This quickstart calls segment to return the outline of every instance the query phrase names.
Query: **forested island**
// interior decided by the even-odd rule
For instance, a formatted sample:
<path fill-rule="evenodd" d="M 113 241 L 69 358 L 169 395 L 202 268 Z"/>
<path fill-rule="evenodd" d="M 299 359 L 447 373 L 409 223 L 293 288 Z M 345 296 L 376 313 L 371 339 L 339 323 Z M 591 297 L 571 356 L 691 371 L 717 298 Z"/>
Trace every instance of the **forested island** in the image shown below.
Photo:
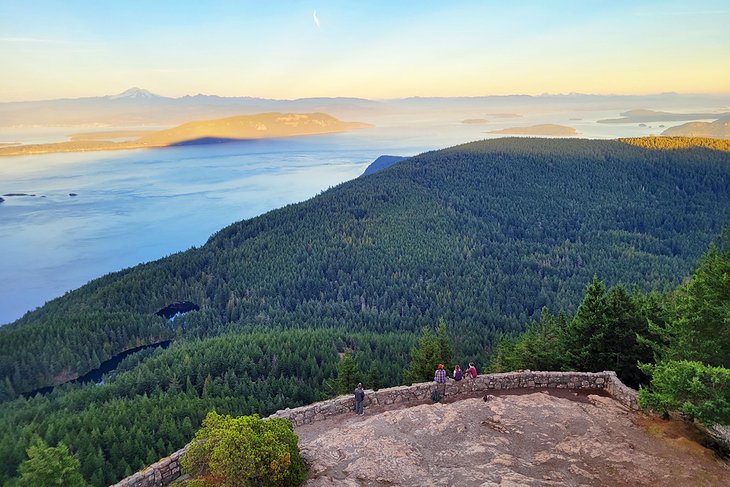
<path fill-rule="evenodd" d="M 40 154 L 62 152 L 78 152 L 150 148 L 230 142 L 231 141 L 334 133 L 369 127 L 369 124 L 357 122 L 344 122 L 324 113 L 283 113 L 273 112 L 253 115 L 244 115 L 220 119 L 190 122 L 168 129 L 157 131 L 118 131 L 89 134 L 74 134 L 68 142 L 40 144 L 17 144 L 4 147 L 0 146 L 0 156 L 10 156 Z M 133 138 L 134 140 L 117 141 L 109 140 L 118 138 Z"/>
<path fill-rule="evenodd" d="M 513 127 L 492 131 L 489 133 L 512 135 L 525 135 L 548 136 L 570 136 L 577 135 L 576 128 L 554 124 L 540 124 L 538 125 L 523 127 Z"/>
<path fill-rule="evenodd" d="M 669 136 L 702 137 L 706 137 L 724 139 L 730 139 L 730 117 L 729 115 L 712 122 L 691 122 L 683 124 L 679 126 L 669 128 L 662 132 L 662 135 Z"/>
<path fill-rule="evenodd" d="M 338 390 L 334 381 L 341 355 L 351 358 L 368 388 L 403 384 L 413 345 L 440 322 L 453 344 L 455 361 L 476 360 L 482 370 L 490 361 L 497 370 L 533 364 L 527 358 L 568 368 L 617 367 L 624 381 L 648 385 L 651 371 L 638 369 L 635 358 L 653 360 L 652 346 L 662 347 L 660 357 L 677 360 L 683 343 L 657 340 L 664 328 L 681 337 L 682 329 L 672 326 L 688 308 L 674 309 L 681 296 L 703 288 L 684 283 L 696 268 L 699 282 L 708 282 L 706 268 L 728 260 L 727 244 L 707 249 L 730 221 L 730 152 L 688 145 L 660 151 L 636 142 L 505 138 L 466 144 L 409 158 L 383 171 L 339 185 L 310 200 L 231 225 L 212 236 L 204 246 L 99 278 L 0 329 L 0 458 L 0 483 L 16 477 L 27 448 L 40 436 L 49 446 L 63 442 L 81 462 L 81 474 L 93 485 L 108 485 L 188 443 L 210 409 L 222 414 L 266 414 L 330 396 Z M 128 357 L 103 385 L 68 385 L 27 400 L 20 393 L 58 382 L 63 375 L 85 373 L 122 350 L 173 338 L 169 349 L 149 350 Z M 596 322 L 597 331 L 613 330 L 632 353 L 624 357 L 592 340 L 568 355 L 565 345 L 593 335 L 586 309 L 604 313 L 606 320 Z M 201 307 L 171 321 L 155 314 L 173 302 L 192 302 Z M 533 353 L 540 334 L 560 336 L 538 353 Z M 644 343 L 636 343 L 636 331 L 646 332 L 647 317 L 656 325 Z M 700 346 L 691 360 L 707 351 Z"/>

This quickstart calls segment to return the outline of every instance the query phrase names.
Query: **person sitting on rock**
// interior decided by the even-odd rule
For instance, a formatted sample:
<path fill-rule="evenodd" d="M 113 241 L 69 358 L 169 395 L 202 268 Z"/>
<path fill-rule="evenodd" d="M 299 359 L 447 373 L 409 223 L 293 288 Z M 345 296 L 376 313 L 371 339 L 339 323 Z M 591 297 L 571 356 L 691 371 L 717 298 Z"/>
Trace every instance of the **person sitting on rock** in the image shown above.
<path fill-rule="evenodd" d="M 444 369 L 443 364 L 438 364 L 434 377 L 434 381 L 436 384 L 436 389 L 440 397 L 445 396 L 445 392 L 447 377 L 446 371 Z"/>
<path fill-rule="evenodd" d="M 438 364 L 434 377 L 434 382 L 441 384 L 446 383 L 446 373 L 444 369 L 442 364 Z"/>
<path fill-rule="evenodd" d="M 466 371 L 466 376 L 469 378 L 474 379 L 478 376 L 477 371 L 474 362 L 469 362 L 469 367 Z"/>
<path fill-rule="evenodd" d="M 460 366 L 461 365 L 456 364 L 453 373 L 453 379 L 456 381 L 460 381 L 462 378 L 462 372 Z"/>

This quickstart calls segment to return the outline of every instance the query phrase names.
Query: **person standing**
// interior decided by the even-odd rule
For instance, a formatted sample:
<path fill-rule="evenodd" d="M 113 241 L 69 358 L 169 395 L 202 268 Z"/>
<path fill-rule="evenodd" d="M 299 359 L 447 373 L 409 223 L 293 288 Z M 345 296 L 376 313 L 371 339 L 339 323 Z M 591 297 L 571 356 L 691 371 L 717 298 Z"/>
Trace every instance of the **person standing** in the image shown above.
<path fill-rule="evenodd" d="M 361 415 L 365 414 L 363 408 L 365 395 L 362 384 L 358 383 L 354 393 L 355 399 L 355 410 L 356 414 Z"/>
<path fill-rule="evenodd" d="M 478 376 L 477 371 L 474 362 L 469 362 L 469 366 L 465 372 L 465 376 L 468 380 L 466 381 L 469 389 L 473 391 L 474 385 L 474 379 Z"/>

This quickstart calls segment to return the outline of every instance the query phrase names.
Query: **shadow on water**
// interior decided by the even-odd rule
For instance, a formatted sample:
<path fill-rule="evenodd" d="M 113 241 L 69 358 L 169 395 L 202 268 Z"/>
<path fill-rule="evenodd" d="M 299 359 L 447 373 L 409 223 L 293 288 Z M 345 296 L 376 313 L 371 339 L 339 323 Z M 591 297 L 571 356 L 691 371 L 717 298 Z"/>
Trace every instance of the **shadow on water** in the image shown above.
<path fill-rule="evenodd" d="M 199 137 L 201 138 L 190 139 L 172 143 L 165 146 L 168 147 L 175 147 L 195 145 L 200 145 L 215 144 L 236 142 L 240 142 L 255 141 L 256 139 L 237 138 L 215 137 Z"/>
<path fill-rule="evenodd" d="M 128 350 L 116 355 L 110 359 L 101 363 L 99 367 L 73 380 L 54 386 L 50 386 L 39 388 L 29 392 L 23 393 L 22 396 L 29 398 L 39 394 L 47 394 L 51 392 L 58 386 L 68 384 L 72 384 L 99 383 L 104 375 L 116 369 L 125 358 L 135 353 L 146 349 L 155 348 L 166 348 L 171 344 L 172 340 L 167 340 L 162 342 L 136 347 Z"/>

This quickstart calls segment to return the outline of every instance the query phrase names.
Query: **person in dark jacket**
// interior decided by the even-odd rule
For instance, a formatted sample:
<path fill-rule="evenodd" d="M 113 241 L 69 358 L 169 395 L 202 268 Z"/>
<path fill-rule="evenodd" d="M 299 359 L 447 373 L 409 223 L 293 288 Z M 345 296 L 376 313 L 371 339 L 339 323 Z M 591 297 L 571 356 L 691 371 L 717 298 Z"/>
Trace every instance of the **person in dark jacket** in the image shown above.
<path fill-rule="evenodd" d="M 364 415 L 363 407 L 365 395 L 362 384 L 358 383 L 354 393 L 355 401 L 355 410 L 356 414 L 360 415 Z"/>
<path fill-rule="evenodd" d="M 462 372 L 460 366 L 461 365 L 456 364 L 453 373 L 453 379 L 456 381 L 460 381 L 462 378 Z"/>

